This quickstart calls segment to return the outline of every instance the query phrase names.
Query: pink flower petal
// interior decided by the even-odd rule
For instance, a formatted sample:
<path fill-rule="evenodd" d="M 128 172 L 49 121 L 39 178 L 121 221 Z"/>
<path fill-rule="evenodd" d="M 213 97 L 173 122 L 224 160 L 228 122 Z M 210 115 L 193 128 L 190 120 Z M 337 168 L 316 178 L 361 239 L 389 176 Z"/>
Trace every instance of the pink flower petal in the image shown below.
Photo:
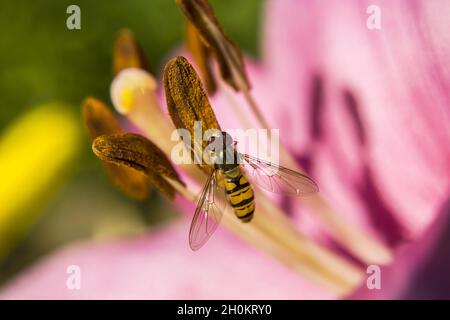
<path fill-rule="evenodd" d="M 262 103 L 266 114 L 283 131 L 281 135 L 298 157 L 313 165 L 311 171 L 322 187 L 323 193 L 345 211 L 357 224 L 370 226 L 371 232 L 377 232 L 393 245 L 404 239 L 418 236 L 433 220 L 438 209 L 450 191 L 450 89 L 450 34 L 448 24 L 444 21 L 450 12 L 450 3 L 446 1 L 378 1 L 377 5 L 381 8 L 382 30 L 369 30 L 366 26 L 366 9 L 372 1 L 353 1 L 343 4 L 339 1 L 309 1 L 285 0 L 268 2 L 264 44 L 266 87 L 273 95 L 269 103 Z"/>
<path fill-rule="evenodd" d="M 333 298 L 333 296 L 310 284 L 272 259 L 243 244 L 233 236 L 221 230 L 217 231 L 214 237 L 202 250 L 194 253 L 188 249 L 187 238 L 189 221 L 185 219 L 180 223 L 173 224 L 137 239 L 119 240 L 106 243 L 81 243 L 58 251 L 34 266 L 4 287 L 0 295 L 0 299 L 296 299 Z M 81 269 L 81 290 L 69 290 L 65 284 L 69 275 L 65 272 L 70 265 L 78 265 Z"/>
<path fill-rule="evenodd" d="M 366 284 L 349 297 L 351 299 L 450 299 L 450 278 L 448 275 L 448 266 L 450 262 L 450 249 L 449 245 L 450 239 L 450 198 L 444 206 L 436 220 L 429 228 L 420 239 L 399 248 L 395 261 L 391 266 L 381 268 L 381 290 L 368 289 Z"/>

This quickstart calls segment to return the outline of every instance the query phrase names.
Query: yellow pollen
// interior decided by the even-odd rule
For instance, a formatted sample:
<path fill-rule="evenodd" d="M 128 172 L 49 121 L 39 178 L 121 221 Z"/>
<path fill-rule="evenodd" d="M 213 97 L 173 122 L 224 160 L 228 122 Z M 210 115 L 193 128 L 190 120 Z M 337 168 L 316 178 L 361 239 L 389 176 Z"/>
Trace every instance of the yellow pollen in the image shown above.
<path fill-rule="evenodd" d="M 121 104 L 122 110 L 123 113 L 127 113 L 131 111 L 134 107 L 135 105 L 134 90 L 134 86 L 130 85 L 125 85 L 122 90 L 120 97 Z"/>

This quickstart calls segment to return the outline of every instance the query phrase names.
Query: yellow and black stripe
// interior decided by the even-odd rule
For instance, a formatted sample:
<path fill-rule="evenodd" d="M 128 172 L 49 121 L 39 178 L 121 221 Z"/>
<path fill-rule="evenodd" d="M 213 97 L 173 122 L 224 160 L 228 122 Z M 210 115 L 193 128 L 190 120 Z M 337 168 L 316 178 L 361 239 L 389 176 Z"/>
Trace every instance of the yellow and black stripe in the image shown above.
<path fill-rule="evenodd" d="M 249 222 L 253 217 L 255 206 L 254 195 L 252 186 L 246 178 L 241 172 L 239 167 L 236 168 L 224 173 L 225 183 L 226 196 L 228 201 L 232 207 L 236 216 L 243 222 Z"/>

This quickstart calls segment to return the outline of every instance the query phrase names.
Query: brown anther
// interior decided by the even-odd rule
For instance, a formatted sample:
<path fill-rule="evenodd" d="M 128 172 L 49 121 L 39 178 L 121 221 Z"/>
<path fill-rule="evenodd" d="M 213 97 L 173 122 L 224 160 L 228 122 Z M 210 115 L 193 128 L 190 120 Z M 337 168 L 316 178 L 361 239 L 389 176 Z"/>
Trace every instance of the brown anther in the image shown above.
<path fill-rule="evenodd" d="M 214 54 L 218 62 L 220 69 L 222 78 L 237 91 L 249 91 L 250 85 L 246 73 L 242 55 L 238 48 L 225 34 L 214 14 L 212 9 L 207 0 L 175 0 L 189 21 L 194 25 L 205 44 Z"/>
<path fill-rule="evenodd" d="M 128 68 L 137 68 L 144 69 L 150 71 L 149 65 L 145 57 L 139 44 L 135 38 L 132 32 L 128 30 L 121 30 L 117 35 L 114 42 L 114 75 L 116 75 L 122 70 Z"/>
<path fill-rule="evenodd" d="M 186 24 L 186 41 L 187 47 L 198 67 L 207 91 L 210 95 L 214 94 L 217 88 L 213 75 L 211 63 L 211 57 L 210 52 L 203 42 L 196 28 L 192 24 L 191 22 L 187 21 Z"/>
<path fill-rule="evenodd" d="M 175 190 L 165 178 L 171 179 L 183 184 L 168 158 L 165 155 L 158 147 L 149 140 L 141 135 L 130 133 L 119 133 L 99 136 L 93 141 L 92 148 L 95 154 L 104 161 L 116 164 L 116 165 L 129 167 L 139 171 L 145 173 L 153 184 L 163 193 L 170 198 L 174 198 Z"/>
<path fill-rule="evenodd" d="M 195 137 L 194 126 L 195 122 L 201 122 L 203 132 L 210 129 L 221 130 L 199 78 L 194 69 L 186 59 L 180 56 L 169 61 L 164 68 L 164 86 L 168 110 L 174 124 L 179 129 L 187 129 L 192 137 Z M 202 141 L 202 150 L 196 150 L 195 152 L 201 152 L 208 146 L 208 141 Z M 210 167 L 206 165 L 201 165 L 202 169 L 209 173 Z M 190 147 L 193 152 L 195 147 L 193 142 Z"/>
<path fill-rule="evenodd" d="M 104 134 L 122 133 L 119 123 L 114 115 L 102 101 L 92 97 L 87 97 L 83 103 L 82 110 L 83 122 L 92 139 Z M 111 163 L 104 162 L 105 167 L 114 184 L 123 192 L 130 197 L 135 199 L 142 200 L 148 197 L 150 190 L 150 184 L 146 175 L 138 171 Z"/>

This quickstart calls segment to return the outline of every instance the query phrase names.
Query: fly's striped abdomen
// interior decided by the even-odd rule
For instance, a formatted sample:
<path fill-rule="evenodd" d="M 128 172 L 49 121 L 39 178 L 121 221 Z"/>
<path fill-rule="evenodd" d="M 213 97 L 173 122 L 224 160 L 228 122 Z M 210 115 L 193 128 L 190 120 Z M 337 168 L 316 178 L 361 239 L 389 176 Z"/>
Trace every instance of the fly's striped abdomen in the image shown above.
<path fill-rule="evenodd" d="M 241 172 L 239 167 L 237 167 L 224 173 L 225 183 L 226 197 L 228 201 L 232 207 L 236 215 L 240 220 L 244 222 L 248 222 L 252 219 L 255 208 L 255 205 L 253 189 L 249 182 L 246 178 Z"/>

